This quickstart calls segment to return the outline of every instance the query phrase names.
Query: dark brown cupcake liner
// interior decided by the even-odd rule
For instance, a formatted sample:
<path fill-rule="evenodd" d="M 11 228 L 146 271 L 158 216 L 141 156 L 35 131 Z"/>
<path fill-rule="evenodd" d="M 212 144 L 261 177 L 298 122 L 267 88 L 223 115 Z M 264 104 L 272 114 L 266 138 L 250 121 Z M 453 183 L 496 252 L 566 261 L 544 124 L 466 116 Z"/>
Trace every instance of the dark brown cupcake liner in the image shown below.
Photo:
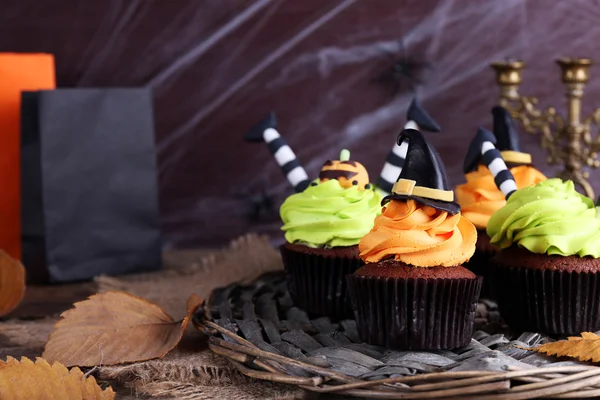
<path fill-rule="evenodd" d="M 482 276 L 484 278 L 480 295 L 481 298 L 494 299 L 496 298 L 495 290 L 492 284 L 492 280 L 490 264 L 491 259 L 498 251 L 498 249 L 491 245 L 489 237 L 484 230 L 478 230 L 478 238 L 475 253 L 468 262 L 462 265 L 478 276 Z"/>
<path fill-rule="evenodd" d="M 343 257 L 332 255 L 311 254 L 292 250 L 283 245 L 280 249 L 287 278 L 290 295 L 295 305 L 305 311 L 311 316 L 326 316 L 333 320 L 339 320 L 353 318 L 353 311 L 347 293 L 347 286 L 345 277 L 353 273 L 365 263 L 358 257 Z"/>
<path fill-rule="evenodd" d="M 350 297 L 352 301 L 359 334 L 362 340 L 370 344 L 401 350 L 427 350 L 460 348 L 469 344 L 473 333 L 475 313 L 483 278 L 470 279 L 412 278 L 406 279 L 382 277 L 371 277 L 352 275 L 347 278 Z"/>
<path fill-rule="evenodd" d="M 539 332 L 554 336 L 573 335 L 588 331 L 600 331 L 600 273 L 558 271 L 491 264 L 493 284 L 496 288 L 498 305 L 501 316 L 513 331 L 518 332 L 528 331 Z"/>

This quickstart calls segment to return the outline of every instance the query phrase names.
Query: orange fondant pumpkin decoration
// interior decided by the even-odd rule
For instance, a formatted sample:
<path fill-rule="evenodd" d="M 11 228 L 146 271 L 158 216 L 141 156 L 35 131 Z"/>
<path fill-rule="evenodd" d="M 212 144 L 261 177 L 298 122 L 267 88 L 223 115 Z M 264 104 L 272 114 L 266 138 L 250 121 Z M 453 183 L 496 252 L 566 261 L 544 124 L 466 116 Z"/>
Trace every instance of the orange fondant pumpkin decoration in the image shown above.
<path fill-rule="evenodd" d="M 354 186 L 357 186 L 359 190 L 370 189 L 368 172 L 363 165 L 355 161 L 349 160 L 350 156 L 350 152 L 347 150 L 342 150 L 340 154 L 340 160 L 330 160 L 325 162 L 319 175 L 320 182 L 325 182 L 331 179 L 337 179 L 342 187 L 347 188 Z"/>

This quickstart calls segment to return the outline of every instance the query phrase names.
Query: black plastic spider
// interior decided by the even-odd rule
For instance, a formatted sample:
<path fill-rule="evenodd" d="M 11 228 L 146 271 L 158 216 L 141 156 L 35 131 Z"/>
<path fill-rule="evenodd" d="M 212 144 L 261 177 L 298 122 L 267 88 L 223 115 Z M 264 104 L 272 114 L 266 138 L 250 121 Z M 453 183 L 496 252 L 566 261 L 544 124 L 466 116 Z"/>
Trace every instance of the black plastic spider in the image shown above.
<path fill-rule="evenodd" d="M 276 200 L 276 195 L 266 192 L 262 192 L 260 193 L 240 193 L 235 196 L 241 198 L 246 202 L 244 216 L 248 218 L 250 221 L 255 222 L 277 217 Z"/>
<path fill-rule="evenodd" d="M 395 54 L 385 49 L 381 50 L 391 59 L 392 65 L 375 78 L 374 82 L 382 84 L 391 88 L 393 97 L 399 93 L 410 92 L 416 91 L 416 88 L 424 83 L 428 74 L 432 67 L 430 63 L 414 55 L 409 56 L 404 45 L 400 41 L 400 46 L 399 54 Z"/>

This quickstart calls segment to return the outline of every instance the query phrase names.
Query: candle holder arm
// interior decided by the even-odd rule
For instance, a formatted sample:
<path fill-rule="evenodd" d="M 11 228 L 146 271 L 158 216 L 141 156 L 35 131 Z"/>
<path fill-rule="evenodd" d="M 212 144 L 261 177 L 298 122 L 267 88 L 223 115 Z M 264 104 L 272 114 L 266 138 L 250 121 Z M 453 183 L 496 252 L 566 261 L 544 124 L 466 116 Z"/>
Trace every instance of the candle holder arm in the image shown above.
<path fill-rule="evenodd" d="M 545 110 L 537 108 L 537 98 L 522 96 L 517 107 L 513 114 L 522 125 L 525 131 L 530 134 L 540 135 L 540 146 L 548 152 L 547 163 L 552 165 L 562 163 L 566 157 L 566 153 L 563 146 L 561 146 L 561 141 L 565 137 L 559 133 L 563 132 L 566 125 L 564 120 L 554 107 L 549 107 Z M 553 132 L 559 132 L 558 136 Z"/>
<path fill-rule="evenodd" d="M 595 110 L 592 114 L 583 120 L 584 131 L 582 135 L 582 139 L 584 146 L 583 150 L 585 153 L 584 155 L 586 159 L 584 161 L 589 167 L 598 168 L 600 165 L 600 161 L 596 160 L 597 154 L 600 150 L 600 135 L 597 134 L 600 126 L 600 108 Z M 592 132 L 596 132 L 596 136 L 593 136 Z"/>

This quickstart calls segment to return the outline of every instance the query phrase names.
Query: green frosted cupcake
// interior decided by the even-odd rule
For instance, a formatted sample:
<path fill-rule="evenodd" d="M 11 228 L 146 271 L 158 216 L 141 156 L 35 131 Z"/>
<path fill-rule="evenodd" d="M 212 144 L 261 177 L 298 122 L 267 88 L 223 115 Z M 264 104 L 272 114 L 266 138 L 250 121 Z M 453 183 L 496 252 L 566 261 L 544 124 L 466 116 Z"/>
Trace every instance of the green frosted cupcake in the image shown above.
<path fill-rule="evenodd" d="M 334 319 L 340 319 L 352 316 L 352 309 L 347 299 L 345 276 L 352 273 L 364 264 L 359 257 L 358 244 L 360 240 L 373 226 L 375 217 L 380 213 L 381 198 L 370 183 L 367 171 L 360 163 L 350 160 L 348 151 L 341 151 L 340 160 L 325 161 L 318 180 L 314 181 L 302 192 L 289 196 L 281 206 L 280 213 L 283 223 L 282 229 L 285 233 L 286 243 L 280 248 L 287 276 L 290 293 L 295 304 L 314 316 L 327 316 Z"/>
<path fill-rule="evenodd" d="M 488 223 L 487 231 L 492 244 L 502 249 L 492 260 L 491 266 L 494 285 L 497 293 L 500 313 L 514 331 L 531 331 L 557 335 L 569 335 L 587 331 L 596 331 L 600 329 L 600 223 L 593 201 L 575 191 L 573 182 L 556 179 L 550 179 L 531 187 L 518 190 L 509 198 L 506 205 L 493 214 Z"/>

